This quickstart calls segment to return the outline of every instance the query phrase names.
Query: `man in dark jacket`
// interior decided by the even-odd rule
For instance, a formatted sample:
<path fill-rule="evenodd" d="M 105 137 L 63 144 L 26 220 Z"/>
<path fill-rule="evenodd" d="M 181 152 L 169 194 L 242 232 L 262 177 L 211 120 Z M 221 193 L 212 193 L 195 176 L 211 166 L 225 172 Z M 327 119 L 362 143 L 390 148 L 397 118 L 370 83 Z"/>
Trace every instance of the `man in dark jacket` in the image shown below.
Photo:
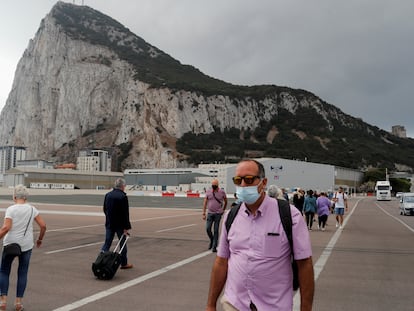
<path fill-rule="evenodd" d="M 110 248 L 115 235 L 117 234 L 118 239 L 122 239 L 121 244 L 122 246 L 123 241 L 129 233 L 131 226 L 129 218 L 129 202 L 126 193 L 124 192 L 126 184 L 125 180 L 123 178 L 119 178 L 115 181 L 115 185 L 112 191 L 108 192 L 105 196 L 103 210 L 106 216 L 105 226 L 106 232 L 105 242 L 101 249 L 103 251 L 109 251 Z M 128 264 L 127 255 L 127 247 L 126 244 L 121 253 L 121 269 L 129 269 L 133 267 L 133 264 Z"/>

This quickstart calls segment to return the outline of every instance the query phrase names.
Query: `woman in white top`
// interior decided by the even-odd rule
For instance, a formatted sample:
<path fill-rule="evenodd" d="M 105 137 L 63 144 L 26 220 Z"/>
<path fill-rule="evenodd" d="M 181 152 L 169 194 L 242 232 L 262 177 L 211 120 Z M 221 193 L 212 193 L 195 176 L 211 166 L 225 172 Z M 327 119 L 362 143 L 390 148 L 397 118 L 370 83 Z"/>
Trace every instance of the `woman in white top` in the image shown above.
<path fill-rule="evenodd" d="M 4 237 L 3 242 L 3 246 L 15 243 L 19 243 L 22 253 L 18 255 L 19 259 L 16 297 L 15 302 L 15 310 L 19 311 L 23 310 L 22 299 L 26 288 L 28 271 L 32 249 L 34 245 L 33 238 L 33 219 L 37 223 L 40 228 L 39 235 L 35 245 L 40 248 L 46 229 L 46 225 L 36 208 L 27 203 L 28 192 L 25 186 L 21 185 L 17 185 L 14 189 L 13 198 L 15 204 L 10 206 L 6 209 L 5 217 L 3 225 L 0 229 L 0 239 Z M 6 306 L 9 283 L 9 279 L 12 263 L 16 255 L 6 255 L 3 249 L 0 270 L 0 310 L 6 310 Z"/>

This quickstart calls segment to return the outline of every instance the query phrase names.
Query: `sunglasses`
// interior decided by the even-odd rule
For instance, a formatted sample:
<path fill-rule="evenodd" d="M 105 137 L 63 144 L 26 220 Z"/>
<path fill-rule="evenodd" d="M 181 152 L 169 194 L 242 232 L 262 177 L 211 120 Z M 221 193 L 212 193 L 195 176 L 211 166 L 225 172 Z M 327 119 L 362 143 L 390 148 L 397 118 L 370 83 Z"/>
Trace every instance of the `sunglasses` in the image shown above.
<path fill-rule="evenodd" d="M 241 185 L 242 181 L 244 180 L 245 183 L 249 185 L 252 184 L 255 180 L 255 179 L 259 178 L 260 180 L 260 176 L 247 175 L 242 177 L 240 176 L 236 176 L 232 178 L 235 185 Z"/>

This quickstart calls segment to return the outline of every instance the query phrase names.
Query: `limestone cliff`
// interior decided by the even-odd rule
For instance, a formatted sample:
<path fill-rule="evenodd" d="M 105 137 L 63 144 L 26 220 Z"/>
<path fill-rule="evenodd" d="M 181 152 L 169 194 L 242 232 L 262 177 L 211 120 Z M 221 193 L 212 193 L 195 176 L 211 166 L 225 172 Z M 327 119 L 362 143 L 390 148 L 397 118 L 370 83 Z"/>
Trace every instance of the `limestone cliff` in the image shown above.
<path fill-rule="evenodd" d="M 58 2 L 47 16 L 43 19 L 35 36 L 30 42 L 17 67 L 11 92 L 0 117 L 0 145 L 26 145 L 29 158 L 54 159 L 59 162 L 75 160 L 79 149 L 86 147 L 107 148 L 121 164 L 119 168 L 134 167 L 174 167 L 183 157 L 176 150 L 176 140 L 186 133 L 211 133 L 216 129 L 227 129 L 254 130 L 263 121 L 270 121 L 282 108 L 294 114 L 305 107 L 313 108 L 328 125 L 327 130 L 333 130 L 332 119 L 345 125 L 352 120 L 335 107 L 322 102 L 319 98 L 305 91 L 269 86 L 266 92 L 261 89 L 235 86 L 206 76 L 191 66 L 185 66 L 146 42 L 112 19 L 88 7 Z M 274 128 L 267 138 L 273 140 L 278 130 Z"/>

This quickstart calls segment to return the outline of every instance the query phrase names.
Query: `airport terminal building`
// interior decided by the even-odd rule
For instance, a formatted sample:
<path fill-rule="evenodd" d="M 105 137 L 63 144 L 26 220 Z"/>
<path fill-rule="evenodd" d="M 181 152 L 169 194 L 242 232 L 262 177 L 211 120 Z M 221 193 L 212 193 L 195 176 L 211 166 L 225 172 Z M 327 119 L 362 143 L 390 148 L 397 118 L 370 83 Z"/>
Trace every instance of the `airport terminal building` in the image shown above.
<path fill-rule="evenodd" d="M 341 185 L 348 193 L 355 193 L 357 186 L 362 182 L 363 174 L 361 171 L 323 164 L 278 158 L 261 158 L 256 159 L 263 164 L 265 168 L 266 176 L 268 180 L 268 185 L 274 184 L 279 187 L 288 189 L 293 192 L 296 188 L 310 189 L 318 191 L 333 191 Z M 236 164 L 200 164 L 197 168 L 187 169 L 147 169 L 127 170 L 123 173 L 128 184 L 140 190 L 148 190 L 174 192 L 189 191 L 202 193 L 211 186 L 211 181 L 214 177 L 219 180 L 220 187 L 224 189 L 227 193 L 235 193 L 235 187 L 231 179 L 235 174 Z"/>
<path fill-rule="evenodd" d="M 82 171 L 70 169 L 47 169 L 24 167 L 19 168 L 12 168 L 4 174 L 4 187 L 12 187 L 18 184 L 23 184 L 27 187 L 45 189 L 49 188 L 54 189 L 109 189 L 113 187 L 116 178 L 123 177 L 123 173 L 119 172 L 114 172 Z"/>
<path fill-rule="evenodd" d="M 217 164 L 201 164 L 194 168 L 156 169 L 128 169 L 123 172 L 113 172 L 83 171 L 68 169 L 46 169 L 26 167 L 15 168 L 11 169 L 4 174 L 4 186 L 9 187 L 19 184 L 35 187 L 63 188 L 71 185 L 75 188 L 86 189 L 108 189 L 112 188 L 114 180 L 119 177 L 125 177 L 129 190 L 164 192 L 194 192 L 202 193 L 211 186 L 211 181 L 214 177 L 219 180 L 220 187 L 228 193 L 235 193 L 235 187 L 231 179 L 235 174 L 236 164 Z M 354 193 L 357 186 L 361 183 L 364 174 L 360 171 L 324 164 L 278 158 L 261 158 L 255 159 L 264 164 L 268 185 L 274 184 L 293 192 L 297 188 L 310 189 L 318 191 L 333 191 L 340 186 L 344 187 L 347 192 Z"/>

